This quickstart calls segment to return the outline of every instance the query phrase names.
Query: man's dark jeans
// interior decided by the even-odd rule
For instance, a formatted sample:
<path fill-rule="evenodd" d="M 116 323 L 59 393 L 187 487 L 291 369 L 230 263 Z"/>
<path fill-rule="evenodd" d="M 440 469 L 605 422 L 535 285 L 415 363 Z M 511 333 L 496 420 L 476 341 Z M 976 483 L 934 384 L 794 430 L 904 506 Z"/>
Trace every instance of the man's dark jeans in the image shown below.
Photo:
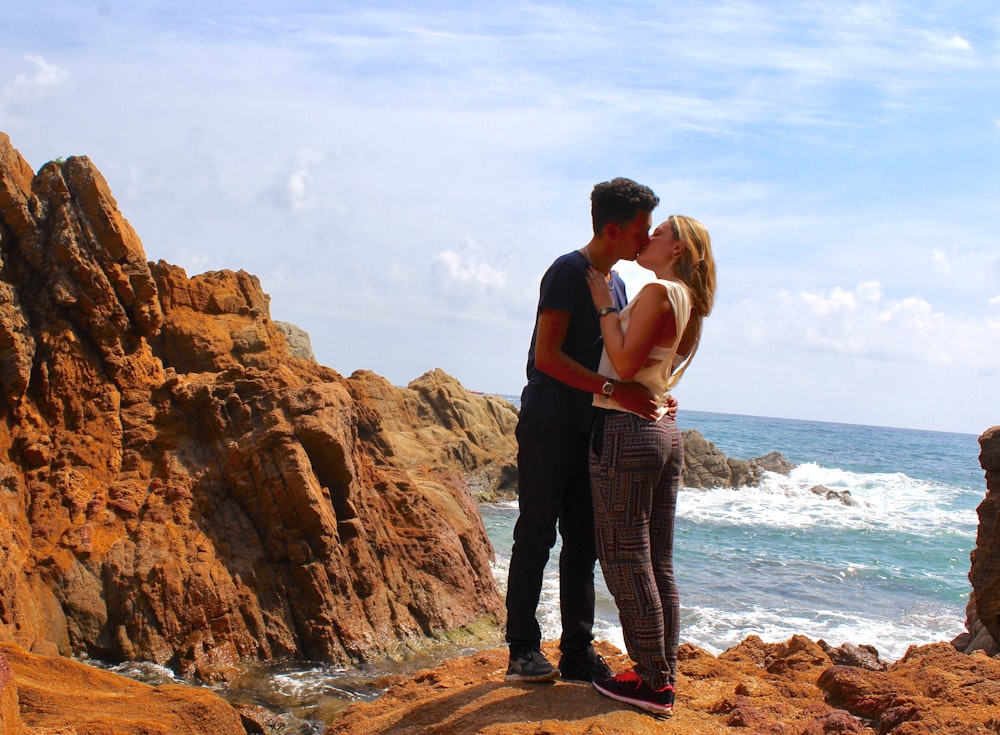
<path fill-rule="evenodd" d="M 594 614 L 594 579 L 596 552 L 588 461 L 589 436 L 572 425 L 529 410 L 521 410 L 517 428 L 519 487 L 519 516 L 515 526 L 507 589 L 507 642 L 514 655 L 540 646 L 541 634 L 536 615 L 546 563 L 556 540 L 557 527 L 562 540 L 559 562 L 560 599 L 562 627 L 560 650 L 570 656 L 584 652 L 592 645 Z"/>

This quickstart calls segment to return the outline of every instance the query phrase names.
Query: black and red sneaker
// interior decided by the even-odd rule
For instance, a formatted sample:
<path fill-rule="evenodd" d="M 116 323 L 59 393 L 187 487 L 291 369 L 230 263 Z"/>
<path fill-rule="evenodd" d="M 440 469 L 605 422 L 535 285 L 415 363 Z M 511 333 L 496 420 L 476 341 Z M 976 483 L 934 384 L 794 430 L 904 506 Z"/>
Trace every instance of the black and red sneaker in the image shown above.
<path fill-rule="evenodd" d="M 639 676 L 633 669 L 608 679 L 594 681 L 593 685 L 601 693 L 613 699 L 639 707 L 648 711 L 663 715 L 672 713 L 675 696 L 674 686 L 668 685 L 660 689 L 654 689 Z"/>

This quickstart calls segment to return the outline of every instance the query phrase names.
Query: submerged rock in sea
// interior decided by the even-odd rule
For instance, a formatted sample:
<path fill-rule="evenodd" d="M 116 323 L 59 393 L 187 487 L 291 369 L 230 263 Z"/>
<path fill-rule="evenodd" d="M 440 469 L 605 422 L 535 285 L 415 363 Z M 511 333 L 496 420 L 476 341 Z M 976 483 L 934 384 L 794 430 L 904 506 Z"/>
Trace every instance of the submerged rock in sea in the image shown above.
<path fill-rule="evenodd" d="M 688 488 L 741 487 L 754 487 L 760 484 L 765 472 L 769 471 L 785 474 L 794 466 L 778 452 L 773 451 L 761 457 L 747 460 L 728 457 L 697 430 L 684 430 L 683 435 L 685 452 L 682 484 Z"/>
<path fill-rule="evenodd" d="M 223 270 L 190 277 L 177 265 L 147 262 L 140 240 L 120 212 L 101 174 L 85 156 L 47 164 L 36 174 L 0 133 L 0 454 L 0 640 L 105 660 L 148 660 L 209 682 L 231 677 L 242 659 L 296 658 L 353 663 L 502 614 L 491 568 L 493 550 L 462 472 L 407 467 L 392 452 L 399 439 L 383 423 L 369 377 L 350 379 L 291 352 L 286 332 L 269 317 L 269 298 L 254 275 Z M 495 410 L 484 398 L 480 410 Z"/>

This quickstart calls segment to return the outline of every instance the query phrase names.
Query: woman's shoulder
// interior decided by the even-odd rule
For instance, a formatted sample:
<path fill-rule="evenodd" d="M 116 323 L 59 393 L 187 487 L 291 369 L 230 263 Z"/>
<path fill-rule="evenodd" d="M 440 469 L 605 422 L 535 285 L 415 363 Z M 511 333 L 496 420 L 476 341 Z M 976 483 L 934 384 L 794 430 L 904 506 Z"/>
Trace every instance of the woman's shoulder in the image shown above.
<path fill-rule="evenodd" d="M 689 312 L 691 305 L 691 296 L 687 286 L 681 282 L 665 279 L 657 279 L 644 285 L 637 296 L 636 300 L 642 299 L 651 303 L 656 303 L 667 306 L 676 313 L 680 314 Z"/>
<path fill-rule="evenodd" d="M 645 293 L 659 297 L 672 300 L 678 296 L 687 297 L 689 292 L 686 285 L 680 282 L 666 279 L 658 279 L 647 282 L 640 290 L 640 294 Z"/>

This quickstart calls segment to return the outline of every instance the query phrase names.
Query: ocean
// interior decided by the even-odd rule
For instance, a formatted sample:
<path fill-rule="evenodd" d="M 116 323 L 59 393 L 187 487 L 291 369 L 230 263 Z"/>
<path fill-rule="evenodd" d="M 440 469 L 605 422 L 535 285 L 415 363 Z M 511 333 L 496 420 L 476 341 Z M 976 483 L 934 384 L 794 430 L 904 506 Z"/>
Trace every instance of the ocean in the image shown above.
<path fill-rule="evenodd" d="M 748 459 L 777 450 L 797 466 L 787 476 L 768 472 L 758 488 L 683 489 L 679 493 L 675 540 L 675 568 L 681 599 L 681 639 L 716 654 L 754 634 L 771 643 L 799 634 L 837 646 L 845 642 L 874 645 L 884 660 L 898 660 L 910 645 L 950 640 L 964 631 L 970 561 L 978 524 L 976 507 L 985 495 L 984 473 L 978 463 L 978 436 L 970 435 L 712 413 L 682 410 L 677 417 L 680 428 L 697 430 L 729 457 Z M 483 506 L 482 513 L 497 553 L 496 582 L 504 592 L 516 503 Z M 599 574 L 596 634 L 625 650 L 616 609 Z M 554 553 L 548 567 L 539 616 L 546 637 L 559 636 L 556 558 Z M 850 495 L 853 505 L 811 491 L 816 485 Z"/>
<path fill-rule="evenodd" d="M 674 564 L 681 598 L 681 638 L 716 655 L 752 634 L 776 643 L 798 634 L 836 646 L 846 642 L 873 645 L 885 661 L 898 660 L 911 645 L 950 640 L 964 631 L 970 561 L 978 524 L 976 509 L 985 494 L 984 473 L 978 463 L 978 436 L 969 435 L 680 410 L 678 426 L 699 431 L 729 457 L 748 459 L 776 450 L 797 466 L 787 476 L 768 473 L 759 488 L 683 489 L 679 494 Z M 335 713 L 351 702 L 378 696 L 371 680 L 387 673 L 408 673 L 464 652 L 445 647 L 402 661 L 375 663 L 356 670 L 294 661 L 257 669 L 218 693 L 237 703 L 261 705 L 281 714 L 288 735 L 319 735 Z M 504 594 L 517 503 L 482 504 L 480 510 L 496 552 L 494 574 L 499 591 Z M 598 569 L 596 636 L 625 649 L 617 612 Z M 556 564 L 558 545 L 550 558 L 538 615 L 545 637 L 559 637 Z M 172 678 L 169 671 L 147 664 L 128 664 L 114 670 L 155 684 Z M 811 491 L 817 485 L 842 494 L 849 490 L 853 505 Z"/>

